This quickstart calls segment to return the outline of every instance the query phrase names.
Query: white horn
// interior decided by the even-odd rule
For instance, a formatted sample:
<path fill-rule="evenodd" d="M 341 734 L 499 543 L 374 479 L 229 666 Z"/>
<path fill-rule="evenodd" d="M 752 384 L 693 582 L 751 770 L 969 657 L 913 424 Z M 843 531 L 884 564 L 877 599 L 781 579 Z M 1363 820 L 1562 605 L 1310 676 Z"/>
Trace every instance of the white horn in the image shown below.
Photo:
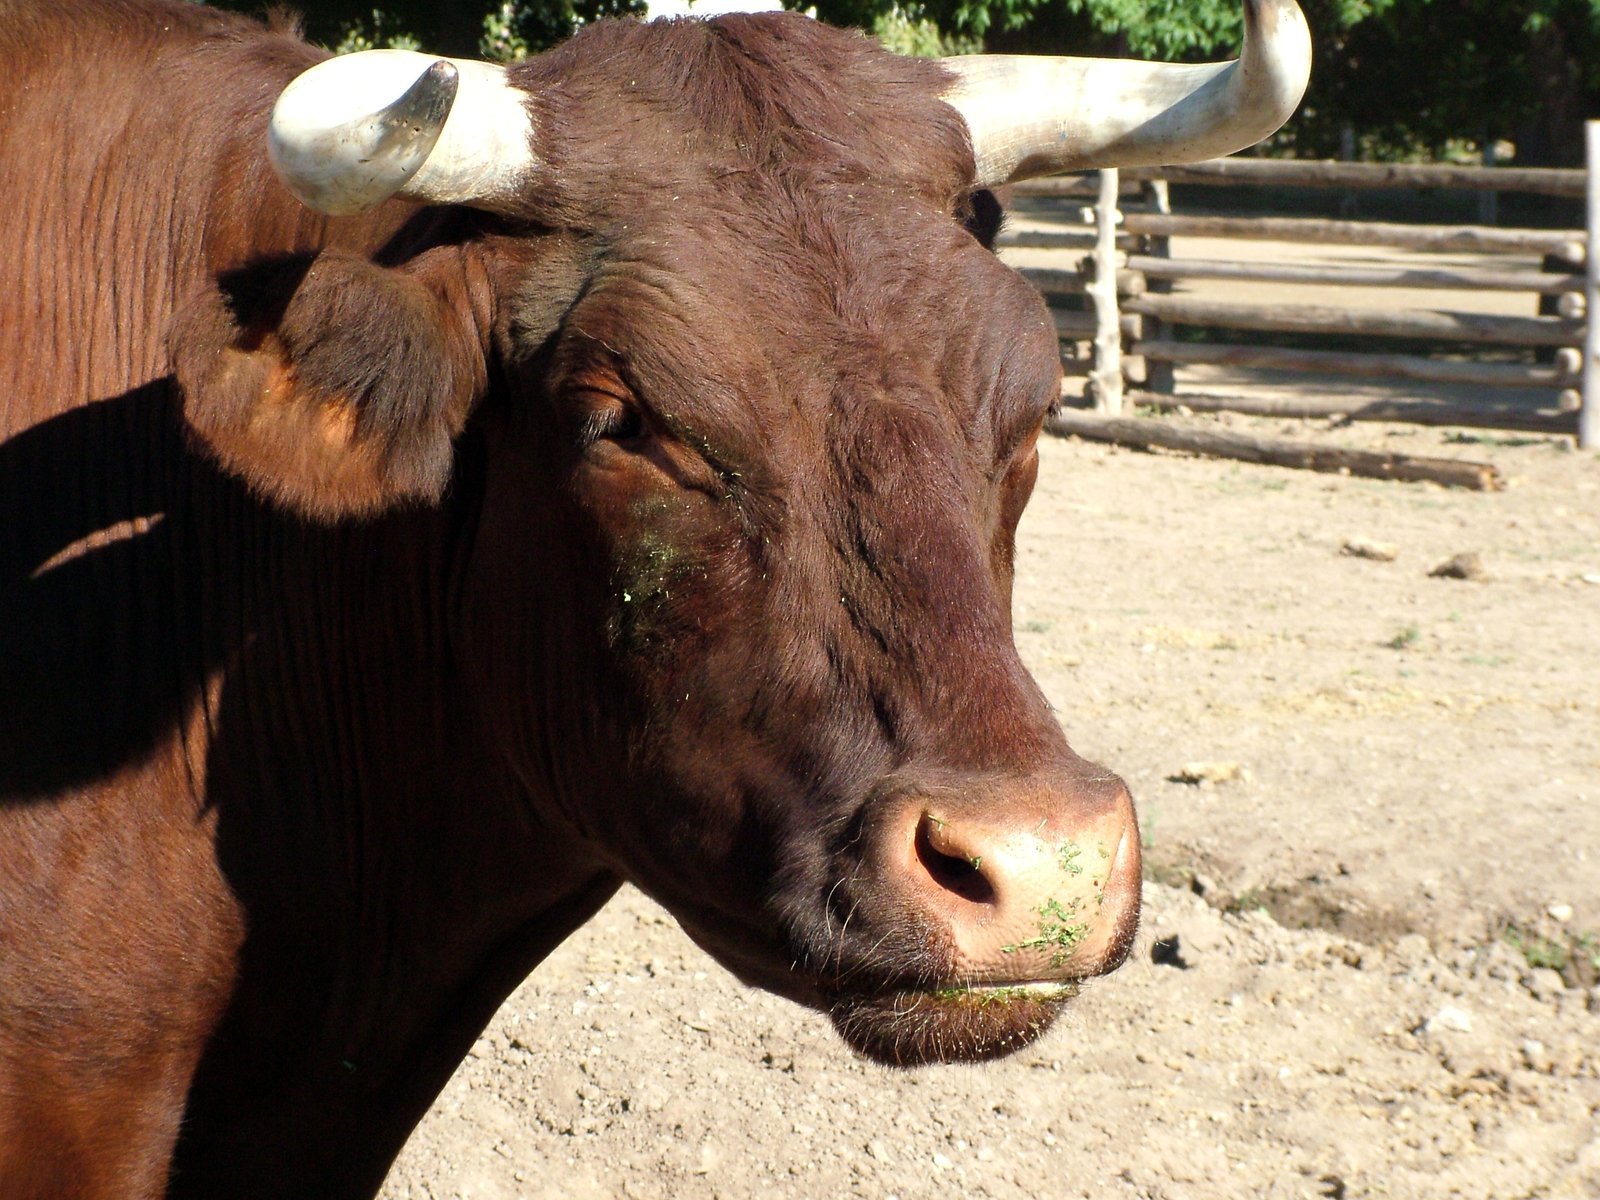
<path fill-rule="evenodd" d="M 1309 77 L 1312 53 L 1308 26 L 1295 0 L 1244 0 L 1245 37 L 1238 61 L 1200 65 L 1064 57 L 981 55 L 941 60 L 958 78 L 943 98 L 965 118 L 976 156 L 978 186 L 991 186 L 1064 171 L 1116 166 L 1165 165 L 1198 161 L 1231 153 L 1257 143 L 1280 127 L 1298 106 Z"/>
<path fill-rule="evenodd" d="M 397 195 L 432 203 L 459 204 L 496 211 L 511 207 L 535 166 L 528 95 L 510 83 L 502 66 L 470 60 L 443 59 L 409 51 L 373 50 L 328 59 L 294 78 L 277 99 L 269 125 L 268 152 L 273 166 L 287 187 L 309 208 L 331 215 L 356 214 Z"/>

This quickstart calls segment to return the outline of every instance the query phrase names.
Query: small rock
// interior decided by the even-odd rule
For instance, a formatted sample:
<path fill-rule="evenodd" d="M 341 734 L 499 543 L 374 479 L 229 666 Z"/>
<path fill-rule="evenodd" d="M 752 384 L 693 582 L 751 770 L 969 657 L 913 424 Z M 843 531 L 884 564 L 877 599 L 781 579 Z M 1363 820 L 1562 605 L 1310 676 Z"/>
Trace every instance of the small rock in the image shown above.
<path fill-rule="evenodd" d="M 1238 781 L 1248 782 L 1251 777 L 1249 771 L 1237 762 L 1219 761 L 1193 762 L 1184 765 L 1176 772 L 1168 777 L 1169 781 L 1199 786 Z"/>
<path fill-rule="evenodd" d="M 710 1140 L 701 1145 L 699 1153 L 698 1163 L 692 1172 L 697 1175 L 706 1175 L 715 1171 L 722 1161 L 722 1155 L 718 1146 Z"/>
<path fill-rule="evenodd" d="M 1556 922 L 1563 924 L 1570 922 L 1574 914 L 1574 910 L 1570 904 L 1562 903 L 1552 903 L 1546 909 L 1547 915 Z"/>
<path fill-rule="evenodd" d="M 1451 1006 L 1445 1006 L 1425 1022 L 1425 1029 L 1429 1031 L 1440 1030 L 1461 1033 L 1471 1033 L 1473 1026 L 1471 1015 L 1465 1010 Z"/>
<path fill-rule="evenodd" d="M 933 1164 L 937 1169 L 944 1170 L 948 1170 L 954 1166 L 953 1161 L 947 1156 L 941 1153 L 935 1152 L 932 1157 Z"/>
<path fill-rule="evenodd" d="M 1585 573 L 1579 576 L 1580 580 L 1585 583 L 1600 585 L 1600 573 Z"/>
<path fill-rule="evenodd" d="M 893 1164 L 894 1158 L 886 1145 L 883 1141 L 875 1139 L 868 1144 L 868 1153 L 874 1160 L 887 1165 Z"/>
<path fill-rule="evenodd" d="M 1522 1040 L 1520 1047 L 1522 1058 L 1528 1069 L 1541 1074 L 1550 1074 L 1554 1067 L 1552 1056 L 1543 1042 L 1531 1038 Z"/>
<path fill-rule="evenodd" d="M 1429 573 L 1429 577 L 1481 581 L 1487 579 L 1488 574 L 1482 563 L 1481 556 L 1475 552 L 1468 552 L 1457 555 L 1433 568 Z"/>
<path fill-rule="evenodd" d="M 1346 539 L 1340 550 L 1343 555 L 1384 562 L 1394 561 L 1398 557 L 1399 549 L 1395 544 L 1359 537 Z"/>

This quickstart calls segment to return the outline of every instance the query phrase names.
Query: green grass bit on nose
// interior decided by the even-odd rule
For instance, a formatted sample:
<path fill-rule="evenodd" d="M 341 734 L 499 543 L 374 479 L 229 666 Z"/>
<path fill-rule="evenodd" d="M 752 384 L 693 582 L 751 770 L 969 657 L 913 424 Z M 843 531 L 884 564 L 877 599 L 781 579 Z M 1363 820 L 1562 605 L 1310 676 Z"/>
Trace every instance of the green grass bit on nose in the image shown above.
<path fill-rule="evenodd" d="M 1038 935 L 1021 942 L 1002 946 L 1000 951 L 1009 954 L 1025 950 L 1050 950 L 1050 966 L 1059 967 L 1065 964 L 1073 950 L 1084 940 L 1088 933 L 1088 924 L 1076 919 L 1080 903 L 1074 900 L 1065 905 L 1054 898 L 1049 898 L 1037 910 L 1040 920 Z"/>

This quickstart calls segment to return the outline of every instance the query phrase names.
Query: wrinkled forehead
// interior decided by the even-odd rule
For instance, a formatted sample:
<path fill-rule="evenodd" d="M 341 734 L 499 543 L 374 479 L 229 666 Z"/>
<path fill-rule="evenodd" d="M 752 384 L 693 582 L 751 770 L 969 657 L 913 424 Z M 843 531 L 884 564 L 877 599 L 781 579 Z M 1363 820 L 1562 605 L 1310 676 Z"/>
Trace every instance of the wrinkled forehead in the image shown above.
<path fill-rule="evenodd" d="M 775 428 L 823 430 L 861 406 L 889 403 L 922 411 L 960 438 L 983 433 L 1015 392 L 1026 405 L 1054 385 L 1058 368 L 1055 334 L 1036 293 L 926 196 L 890 184 L 750 176 L 723 190 L 712 202 L 635 224 L 600 256 L 587 292 L 569 317 L 566 353 L 624 364 L 632 387 L 662 413 L 766 442 Z"/>
<path fill-rule="evenodd" d="M 667 195 L 698 192 L 703 183 L 742 172 L 812 174 L 885 183 L 926 194 L 936 206 L 951 207 L 971 185 L 975 167 L 966 124 L 941 98 L 951 82 L 948 71 L 934 61 L 892 55 L 870 38 L 788 13 L 735 14 L 710 21 L 607 22 L 586 28 L 568 43 L 514 70 L 513 78 L 546 106 L 538 150 L 554 169 L 544 181 L 552 214 L 609 222 Z"/>

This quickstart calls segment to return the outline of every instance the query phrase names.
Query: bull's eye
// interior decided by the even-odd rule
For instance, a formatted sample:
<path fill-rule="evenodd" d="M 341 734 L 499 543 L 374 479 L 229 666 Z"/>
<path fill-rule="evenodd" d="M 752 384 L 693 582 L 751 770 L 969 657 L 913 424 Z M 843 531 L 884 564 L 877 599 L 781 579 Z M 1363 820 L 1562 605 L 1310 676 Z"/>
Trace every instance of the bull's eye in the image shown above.
<path fill-rule="evenodd" d="M 613 403 L 590 414 L 584 423 L 583 438 L 586 445 L 600 441 L 629 442 L 643 438 L 648 431 L 642 414 L 634 405 L 623 403 Z"/>

